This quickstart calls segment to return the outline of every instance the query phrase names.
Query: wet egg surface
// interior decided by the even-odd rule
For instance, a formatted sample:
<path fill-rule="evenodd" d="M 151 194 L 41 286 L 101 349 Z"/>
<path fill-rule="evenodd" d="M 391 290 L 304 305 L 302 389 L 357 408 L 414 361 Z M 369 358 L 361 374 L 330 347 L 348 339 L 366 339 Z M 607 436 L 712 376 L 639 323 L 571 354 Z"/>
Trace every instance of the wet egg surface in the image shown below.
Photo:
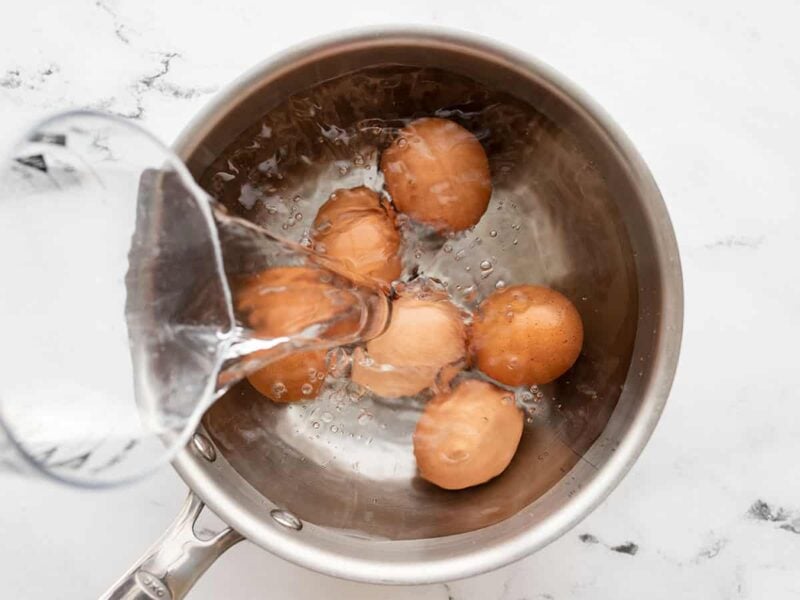
<path fill-rule="evenodd" d="M 467 332 L 463 314 L 449 299 L 446 293 L 439 291 L 424 291 L 409 288 L 392 303 L 392 319 L 385 332 L 367 343 L 365 352 L 357 352 L 353 360 L 352 377 L 353 381 L 384 397 L 412 396 L 432 386 L 443 369 L 465 361 Z"/>
<path fill-rule="evenodd" d="M 321 350 L 302 352 L 296 352 L 270 363 L 265 367 L 255 373 L 248 375 L 247 379 L 250 383 L 259 393 L 276 402 L 296 402 L 314 399 L 320 391 L 327 373 L 326 351 Z"/>
<path fill-rule="evenodd" d="M 488 159 L 482 146 L 473 134 L 453 121 L 436 118 L 424 118 L 412 122 L 400 131 L 399 136 L 383 154 L 381 160 L 381 169 L 384 175 L 387 189 L 396 208 L 416 221 L 430 226 L 439 231 L 461 231 L 476 224 L 487 209 L 492 190 Z"/>
<path fill-rule="evenodd" d="M 388 203 L 382 202 L 377 193 L 364 186 L 335 191 L 320 208 L 316 216 L 312 233 L 313 249 L 326 256 L 340 261 L 345 267 L 347 272 L 374 279 L 387 285 L 401 276 L 402 268 L 400 250 L 401 238 L 395 224 L 394 212 Z"/>
<path fill-rule="evenodd" d="M 414 433 L 414 452 L 420 474 L 425 479 L 445 489 L 457 490 L 484 483 L 503 472 L 513 458 L 522 435 L 523 425 L 523 413 L 515 404 L 512 394 L 490 383 L 477 380 L 464 380 L 451 391 L 436 396 L 427 404 Z"/>
<path fill-rule="evenodd" d="M 242 320 L 261 337 L 277 337 L 295 334 L 315 323 L 329 321 L 341 310 L 341 292 L 327 280 L 319 269 L 299 266 L 295 266 L 270 268 L 241 280 L 236 287 L 236 308 L 242 316 Z"/>
<path fill-rule="evenodd" d="M 542 384 L 551 382 L 567 371 L 577 361 L 583 342 L 583 327 L 580 315 L 569 299 L 553 289 L 532 285 L 516 285 L 496 292 L 484 301 L 480 306 L 471 330 L 471 347 L 475 357 L 477 367 L 487 375 L 500 382 L 511 386 Z"/>
<path fill-rule="evenodd" d="M 243 279 L 236 288 L 236 307 L 245 323 L 263 338 L 278 338 L 300 333 L 313 324 L 330 320 L 342 311 L 342 292 L 326 280 L 320 270 L 307 267 L 275 267 Z M 315 350 L 290 353 L 267 364 L 263 369 L 251 374 L 247 378 L 251 385 L 263 395 L 277 402 L 292 402 L 313 399 L 318 394 L 327 373 L 326 351 Z M 252 359 L 257 360 L 268 355 L 268 351 L 253 354 Z"/>

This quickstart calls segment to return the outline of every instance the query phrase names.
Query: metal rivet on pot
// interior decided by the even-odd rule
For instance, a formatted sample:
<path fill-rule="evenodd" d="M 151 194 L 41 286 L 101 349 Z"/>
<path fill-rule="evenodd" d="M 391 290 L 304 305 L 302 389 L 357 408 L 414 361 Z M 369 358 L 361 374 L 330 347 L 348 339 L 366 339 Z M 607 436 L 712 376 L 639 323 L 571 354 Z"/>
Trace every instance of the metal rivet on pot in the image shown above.
<path fill-rule="evenodd" d="M 192 439 L 193 445 L 199 454 L 209 462 L 213 462 L 216 458 L 216 452 L 214 446 L 206 436 L 201 433 L 195 433 Z"/>
<path fill-rule="evenodd" d="M 279 524 L 287 528 L 296 530 L 298 531 L 302 529 L 303 525 L 301 520 L 293 514 L 288 511 L 280 509 L 274 509 L 270 512 L 270 516 Z"/>

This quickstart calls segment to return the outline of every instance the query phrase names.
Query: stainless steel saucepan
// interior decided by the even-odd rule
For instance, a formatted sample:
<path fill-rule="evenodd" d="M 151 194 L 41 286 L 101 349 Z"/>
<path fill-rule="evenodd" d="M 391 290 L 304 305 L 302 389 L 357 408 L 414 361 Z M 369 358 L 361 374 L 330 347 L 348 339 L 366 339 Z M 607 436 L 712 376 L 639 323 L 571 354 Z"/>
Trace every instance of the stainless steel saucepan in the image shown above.
<path fill-rule="evenodd" d="M 257 399 L 246 384 L 235 387 L 209 411 L 200 430 L 173 463 L 192 493 L 177 522 L 105 597 L 178 599 L 222 552 L 244 538 L 289 561 L 332 576 L 373 583 L 418 584 L 458 579 L 494 569 L 533 553 L 574 526 L 604 499 L 633 465 L 655 427 L 665 403 L 677 364 L 682 328 L 683 294 L 678 250 L 666 208 L 650 172 L 627 138 L 599 107 L 550 68 L 511 49 L 465 34 L 407 27 L 347 33 L 300 46 L 264 62 L 220 93 L 184 131 L 174 146 L 196 178 L 249 126 L 292 96 L 375 67 L 388 74 L 389 85 L 366 94 L 340 85 L 336 119 L 404 112 L 410 117 L 426 114 L 429 100 L 424 84 L 402 80 L 409 67 L 429 68 L 483 92 L 470 95 L 470 111 L 497 93 L 514 105 L 518 120 L 494 132 L 487 148 L 495 179 L 492 203 L 507 201 L 523 215 L 515 230 L 521 242 L 505 266 L 512 279 L 555 286 L 575 300 L 585 322 L 586 340 L 582 356 L 571 372 L 548 390 L 549 413 L 528 423 L 519 451 L 507 471 L 486 485 L 450 493 L 425 483 L 414 474 L 410 434 L 413 421 L 399 405 L 374 405 L 376 415 L 397 414 L 368 435 L 344 438 L 334 454 L 323 437 L 295 435 L 299 411 Z M 192 527 L 205 504 L 231 527 L 211 539 L 199 539 Z M 502 160 L 512 152 L 515 168 L 504 171 Z M 405 86 L 414 93 L 392 93 L 393 85 Z"/>

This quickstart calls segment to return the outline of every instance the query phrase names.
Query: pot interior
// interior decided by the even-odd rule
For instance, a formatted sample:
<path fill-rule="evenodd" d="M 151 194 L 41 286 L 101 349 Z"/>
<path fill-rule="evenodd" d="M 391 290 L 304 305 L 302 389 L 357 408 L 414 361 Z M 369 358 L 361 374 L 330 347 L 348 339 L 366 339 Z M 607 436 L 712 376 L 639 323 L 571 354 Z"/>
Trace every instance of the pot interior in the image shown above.
<path fill-rule="evenodd" d="M 553 287 L 572 299 L 586 326 L 583 352 L 574 367 L 556 382 L 541 387 L 530 403 L 530 414 L 518 452 L 505 473 L 486 484 L 463 491 L 444 491 L 417 477 L 410 438 L 421 407 L 412 402 L 382 400 L 351 386 L 332 384 L 317 401 L 295 405 L 275 404 L 261 397 L 246 381 L 234 387 L 207 413 L 203 424 L 221 456 L 228 480 L 235 479 L 246 490 L 250 509 L 267 513 L 274 505 L 289 510 L 305 522 L 350 539 L 420 540 L 473 532 L 516 516 L 527 527 L 549 518 L 601 470 L 636 418 L 653 364 L 652 351 L 662 326 L 658 315 L 663 293 L 657 269 L 658 258 L 633 169 L 622 158 L 609 134 L 545 75 L 524 70 L 503 59 L 446 44 L 369 44 L 293 58 L 243 85 L 196 133 L 183 150 L 188 166 L 203 187 L 235 213 L 291 239 L 300 240 L 319 207 L 335 189 L 360 185 L 380 188 L 379 156 L 398 127 L 414 118 L 437 115 L 455 120 L 477 135 L 490 158 L 494 192 L 486 216 L 476 228 L 447 241 L 433 259 L 416 265 L 415 273 L 447 278 L 455 299 L 471 307 L 501 284 L 530 283 Z M 492 272 L 484 278 L 480 262 L 492 261 Z M 439 547 L 443 556 L 461 549 Z M 260 505 L 251 500 L 259 495 L 268 501 Z"/>

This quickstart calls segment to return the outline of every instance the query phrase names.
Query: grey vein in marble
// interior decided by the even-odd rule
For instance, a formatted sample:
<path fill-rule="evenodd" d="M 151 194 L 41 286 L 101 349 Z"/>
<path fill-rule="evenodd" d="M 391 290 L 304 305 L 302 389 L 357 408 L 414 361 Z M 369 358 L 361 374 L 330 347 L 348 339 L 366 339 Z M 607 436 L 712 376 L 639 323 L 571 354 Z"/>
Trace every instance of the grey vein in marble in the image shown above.
<path fill-rule="evenodd" d="M 757 237 L 743 236 L 728 236 L 705 245 L 706 249 L 733 248 L 741 248 L 758 249 L 763 243 L 766 238 L 762 235 Z"/>
<path fill-rule="evenodd" d="M 757 499 L 751 506 L 748 511 L 748 515 L 752 518 L 763 521 L 777 522 L 786 520 L 788 518 L 788 514 L 786 510 L 780 507 L 775 509 L 763 500 Z"/>
<path fill-rule="evenodd" d="M 774 507 L 759 498 L 752 504 L 747 513 L 750 518 L 760 521 L 774 523 L 780 523 L 779 529 L 796 534 L 800 534 L 800 512 L 786 509 L 782 507 Z"/>
<path fill-rule="evenodd" d="M 614 546 L 610 548 L 612 551 L 633 556 L 637 554 L 639 550 L 639 546 L 632 542 L 628 541 L 620 545 Z"/>
<path fill-rule="evenodd" d="M 639 550 L 639 546 L 631 541 L 627 541 L 622 544 L 611 546 L 604 544 L 609 550 L 619 553 L 635 556 Z M 600 544 L 600 540 L 595 536 L 589 533 L 585 533 L 578 536 L 578 538 L 582 543 L 591 545 Z"/>
<path fill-rule="evenodd" d="M 32 73 L 23 71 L 18 68 L 8 69 L 0 79 L 0 88 L 11 89 L 16 89 L 23 88 L 29 90 L 37 90 L 43 84 L 53 75 L 60 70 L 56 65 L 51 65 L 46 68 L 36 71 Z"/>
<path fill-rule="evenodd" d="M 699 551 L 693 562 L 695 563 L 699 563 L 703 561 L 712 559 L 719 555 L 723 548 L 728 544 L 729 540 L 722 538 L 715 540 L 707 546 Z"/>
<path fill-rule="evenodd" d="M 185 87 L 163 80 L 169 73 L 174 60 L 182 56 L 177 52 L 164 52 L 159 55 L 159 66 L 153 73 L 140 78 L 129 87 L 134 100 L 135 109 L 125 112 L 119 111 L 112 108 L 117 99 L 113 97 L 104 99 L 89 107 L 106 111 L 121 117 L 136 120 L 142 119 L 145 113 L 144 96 L 149 92 L 154 91 L 164 95 L 178 99 L 190 99 L 216 91 L 216 87 Z"/>
<path fill-rule="evenodd" d="M 14 89 L 18 88 L 22 85 L 22 81 L 20 75 L 20 71 L 16 69 L 8 70 L 0 80 L 0 87 L 8 89 Z"/>
<path fill-rule="evenodd" d="M 106 13 L 111 17 L 114 28 L 115 35 L 119 40 L 125 44 L 130 44 L 130 39 L 125 33 L 126 25 L 122 22 L 114 9 L 109 4 L 106 0 L 96 0 L 95 4 L 98 8 Z"/>
<path fill-rule="evenodd" d="M 123 112 L 112 109 L 111 106 L 115 103 L 116 99 L 112 97 L 99 101 L 89 108 L 105 110 L 114 115 L 134 120 L 139 120 L 143 118 L 145 112 L 144 101 L 144 94 L 153 89 L 155 84 L 163 77 L 168 74 L 173 59 L 180 55 L 176 52 L 165 52 L 160 55 L 160 62 L 158 70 L 153 74 L 142 77 L 133 84 L 130 88 L 135 104 L 135 108 L 127 112 Z"/>
<path fill-rule="evenodd" d="M 180 86 L 170 82 L 160 81 L 153 87 L 158 91 L 169 96 L 180 99 L 190 99 L 212 93 L 218 88 L 214 87 L 194 87 Z"/>

